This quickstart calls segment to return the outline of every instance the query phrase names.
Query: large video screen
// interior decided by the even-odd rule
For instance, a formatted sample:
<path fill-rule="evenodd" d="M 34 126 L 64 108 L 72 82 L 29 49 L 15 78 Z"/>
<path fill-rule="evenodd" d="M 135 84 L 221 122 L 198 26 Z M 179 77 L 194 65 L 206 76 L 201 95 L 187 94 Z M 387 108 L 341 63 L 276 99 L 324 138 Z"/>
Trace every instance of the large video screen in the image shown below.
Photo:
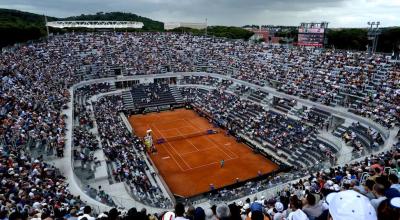
<path fill-rule="evenodd" d="M 300 27 L 298 31 L 300 33 L 319 33 L 324 34 L 325 29 L 323 28 L 306 28 Z"/>
<path fill-rule="evenodd" d="M 309 46 L 322 47 L 324 42 L 324 35 L 325 29 L 323 28 L 308 28 L 300 27 L 298 31 L 298 42 L 299 46 Z"/>

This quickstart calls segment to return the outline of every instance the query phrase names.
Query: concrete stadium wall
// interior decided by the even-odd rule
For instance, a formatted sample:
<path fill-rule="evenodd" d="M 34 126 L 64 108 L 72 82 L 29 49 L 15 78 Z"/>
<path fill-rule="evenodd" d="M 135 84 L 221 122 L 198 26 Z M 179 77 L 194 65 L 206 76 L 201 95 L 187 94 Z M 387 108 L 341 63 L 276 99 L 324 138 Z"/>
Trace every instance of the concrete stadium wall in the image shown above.
<path fill-rule="evenodd" d="M 99 202 L 85 194 L 78 182 L 77 178 L 73 172 L 72 153 L 71 141 L 72 141 L 73 116 L 74 90 L 82 86 L 98 83 L 107 82 L 112 83 L 125 81 L 138 80 L 141 82 L 152 82 L 157 78 L 161 78 L 176 77 L 181 78 L 185 76 L 210 76 L 216 78 L 230 80 L 238 84 L 240 84 L 272 94 L 276 96 L 293 99 L 302 104 L 314 106 L 342 117 L 351 119 L 357 121 L 373 128 L 384 136 L 385 141 L 389 138 L 390 132 L 389 130 L 376 123 L 371 120 L 354 114 L 349 112 L 344 108 L 336 108 L 327 106 L 294 96 L 279 92 L 272 88 L 265 86 L 263 87 L 240 80 L 232 78 L 228 76 L 213 73 L 201 72 L 186 72 L 174 73 L 170 72 L 164 74 L 142 75 L 103 78 L 84 81 L 77 83 L 70 88 L 71 99 L 68 105 L 68 109 L 63 112 L 65 114 L 69 116 L 67 120 L 66 149 L 65 156 L 60 164 L 58 164 L 58 167 L 67 178 L 70 184 L 69 188 L 72 194 L 80 195 L 83 201 L 92 206 L 95 210 L 100 212 L 104 211 L 108 211 L 111 207 Z M 135 201 L 135 207 L 139 209 L 146 208 L 149 213 L 159 213 L 166 210 L 145 205 L 139 201 Z M 211 89 L 215 87 L 209 86 L 200 86 L 200 88 Z"/>

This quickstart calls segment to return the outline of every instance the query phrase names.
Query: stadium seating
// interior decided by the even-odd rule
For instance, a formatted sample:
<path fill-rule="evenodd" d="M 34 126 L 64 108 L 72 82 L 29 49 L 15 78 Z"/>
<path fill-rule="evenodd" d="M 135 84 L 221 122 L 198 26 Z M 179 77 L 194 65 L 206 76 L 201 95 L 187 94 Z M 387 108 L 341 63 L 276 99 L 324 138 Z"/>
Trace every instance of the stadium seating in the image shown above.
<path fill-rule="evenodd" d="M 139 84 L 141 85 L 134 86 L 132 89 L 132 96 L 134 104 L 136 108 L 145 108 L 158 106 L 175 104 L 177 102 L 171 92 L 171 90 L 169 86 L 164 84 L 153 84 L 145 85 Z"/>
<path fill-rule="evenodd" d="M 251 202 L 238 202 L 230 207 L 234 216 L 258 212 L 261 205 L 264 214 L 273 216 L 298 207 L 310 218 L 316 218 L 336 207 L 330 204 L 316 216 L 306 208 L 315 208 L 310 194 L 318 198 L 322 205 L 328 193 L 340 191 L 348 192 L 357 191 L 359 198 L 368 198 L 360 210 L 366 210 L 374 203 L 379 217 L 390 212 L 395 217 L 399 212 L 393 200 L 399 197 L 398 166 L 399 144 L 395 143 L 391 151 L 375 152 L 384 141 L 382 135 L 378 131 L 356 122 L 339 125 L 333 134 L 342 138 L 356 151 L 366 151 L 372 154 L 364 159 L 341 166 L 321 170 L 319 164 L 335 156 L 337 149 L 329 142 L 320 138 L 316 127 L 299 121 L 281 113 L 290 113 L 297 104 L 279 96 L 274 103 L 280 112 L 264 108 L 266 93 L 235 83 L 231 79 L 241 80 L 259 86 L 267 86 L 288 94 L 293 95 L 330 106 L 339 106 L 394 131 L 398 128 L 400 115 L 399 66 L 386 60 L 383 54 L 368 55 L 364 52 L 329 50 L 324 51 L 300 48 L 289 48 L 260 44 L 251 44 L 241 41 L 171 33 L 73 33 L 52 36 L 44 41 L 22 44 L 1 52 L 0 70 L 2 83 L 0 89 L 1 150 L 0 215 L 2 219 L 74 218 L 83 214 L 92 215 L 89 208 L 82 208 L 85 204 L 78 195 L 71 194 L 66 180 L 49 161 L 64 157 L 67 117 L 63 112 L 73 98 L 73 148 L 76 152 L 75 163 L 91 157 L 91 153 L 101 148 L 108 160 L 108 167 L 112 181 L 126 183 L 132 197 L 144 204 L 164 208 L 172 208 L 172 201 L 162 195 L 160 188 L 149 180 L 152 176 L 149 166 L 144 161 L 143 148 L 139 139 L 127 130 L 119 114 L 125 109 L 121 96 L 106 96 L 93 103 L 91 111 L 87 102 L 91 96 L 115 90 L 113 83 L 90 83 L 92 79 L 107 78 L 112 80 L 119 76 L 129 76 L 199 71 L 212 72 L 228 78 L 223 80 L 210 77 L 184 76 L 180 83 L 206 85 L 216 88 L 210 91 L 192 88 L 182 88 L 182 99 L 212 116 L 217 123 L 251 139 L 267 151 L 275 151 L 289 164 L 298 168 L 291 173 L 279 173 L 267 180 L 250 183 L 240 188 L 219 190 L 208 198 L 219 202 L 215 212 L 205 211 L 212 216 L 220 216 L 226 202 L 264 190 L 275 184 L 301 177 L 301 181 L 285 185 L 278 193 L 265 198 L 258 198 Z M 132 100 L 136 108 L 176 103 L 176 90 L 165 84 L 136 85 L 132 90 Z M 307 120 L 314 124 L 328 120 L 331 114 L 315 106 L 306 111 Z M 86 187 L 86 193 L 110 207 L 115 205 L 113 199 L 104 191 Z M 112 209 L 106 214 L 124 216 L 128 219 L 148 219 L 146 211 L 131 210 L 124 214 Z M 69 88 L 80 81 L 87 81 L 89 85 L 76 89 L 72 98 Z M 98 135 L 91 131 L 95 122 L 98 128 Z M 303 205 L 299 205 L 299 198 L 303 198 Z M 159 218 L 164 213 L 156 213 Z"/>

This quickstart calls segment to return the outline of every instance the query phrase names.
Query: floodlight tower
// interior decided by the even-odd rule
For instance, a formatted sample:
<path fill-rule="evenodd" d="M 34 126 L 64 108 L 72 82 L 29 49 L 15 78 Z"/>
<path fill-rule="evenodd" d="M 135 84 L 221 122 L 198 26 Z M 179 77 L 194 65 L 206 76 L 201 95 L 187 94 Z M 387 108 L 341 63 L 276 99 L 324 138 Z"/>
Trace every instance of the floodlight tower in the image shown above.
<path fill-rule="evenodd" d="M 49 36 L 49 27 L 47 23 L 48 23 L 47 16 L 45 15 L 44 14 L 45 18 L 45 23 L 47 35 L 48 38 Z"/>
<path fill-rule="evenodd" d="M 379 27 L 380 23 L 381 22 L 378 21 L 374 22 L 368 22 L 367 24 L 369 25 L 368 30 L 368 40 L 371 41 L 372 41 L 372 47 L 368 47 L 368 50 L 369 54 L 372 54 L 376 52 L 376 50 L 378 42 L 379 35 L 381 34 L 381 31 Z"/>
<path fill-rule="evenodd" d="M 205 26 L 206 24 L 205 30 L 205 34 L 207 37 L 208 31 L 208 20 L 206 17 L 205 22 Z"/>

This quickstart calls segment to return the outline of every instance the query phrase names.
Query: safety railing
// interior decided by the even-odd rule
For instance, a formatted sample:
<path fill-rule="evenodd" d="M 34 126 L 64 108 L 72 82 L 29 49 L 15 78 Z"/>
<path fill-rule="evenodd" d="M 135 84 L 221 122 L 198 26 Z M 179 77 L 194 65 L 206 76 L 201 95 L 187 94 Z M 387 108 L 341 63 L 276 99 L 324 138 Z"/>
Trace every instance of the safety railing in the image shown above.
<path fill-rule="evenodd" d="M 148 78 L 154 77 L 153 75 L 149 75 L 145 76 L 141 75 L 142 76 L 131 76 L 126 78 L 128 79 L 118 79 L 114 78 L 100 79 L 93 80 L 81 82 L 77 84 L 83 85 L 84 84 L 91 84 L 95 82 L 111 81 L 124 80 L 130 80 L 127 78 L 136 79 L 137 79 L 141 77 Z M 121 204 L 138 204 L 134 206 L 139 206 L 139 203 L 137 203 L 132 199 L 127 199 L 122 197 L 118 197 L 112 196 L 112 198 L 116 203 Z M 351 154 L 349 161 L 351 161 L 357 158 L 364 156 L 368 154 L 367 152 L 364 153 L 362 152 L 358 155 L 352 152 L 347 154 Z M 276 186 L 272 185 L 269 185 L 264 191 L 266 190 L 273 191 L 279 187 L 279 185 L 282 185 L 282 182 L 276 184 Z M 177 74 L 171 73 L 167 73 L 162 75 L 166 76 L 165 77 L 169 76 L 173 76 L 185 74 L 189 74 L 187 73 L 181 73 Z M 71 164 L 73 164 L 73 157 L 71 157 Z M 328 168 L 331 166 L 327 165 L 324 167 Z M 263 192 L 260 192 L 257 194 L 262 195 Z M 387 136 L 386 131 L 384 136 Z M 98 210 L 101 210 L 101 207 L 99 207 Z M 204 74 L 210 74 L 208 73 L 201 73 Z M 234 80 L 237 81 L 240 83 L 239 80 Z M 325 166 L 322 163 L 321 166 Z M 293 179 L 292 180 L 288 180 L 288 181 L 292 181 Z M 218 74 L 214 74 L 212 75 L 216 75 Z M 71 116 L 74 117 L 73 115 Z M 78 179 L 80 178 L 75 178 Z M 72 113 L 73 114 L 73 110 Z"/>
<path fill-rule="evenodd" d="M 151 202 L 145 199 L 149 198 L 147 196 L 143 199 L 139 198 L 138 193 L 136 193 L 125 183 L 127 182 L 123 182 L 125 190 L 129 193 L 125 195 L 127 196 L 126 197 L 122 197 L 111 195 L 106 195 L 114 202 L 117 207 L 125 208 L 136 207 L 142 207 L 147 206 L 154 207 L 156 210 L 156 206 L 163 206 L 163 205 L 156 202 Z M 94 185 L 96 184 L 94 180 L 86 180 L 82 181 L 81 177 L 77 176 L 75 171 L 75 167 L 74 165 L 76 161 L 74 158 L 74 155 L 71 155 L 71 162 L 74 175 L 77 183 L 81 189 L 83 189 L 87 188 L 87 185 Z M 74 128 L 75 124 L 74 115 L 74 111 L 72 111 L 72 127 Z M 90 196 L 94 199 L 99 202 L 103 201 L 99 199 L 92 196 L 87 193 L 85 194 L 89 196 Z M 171 205 L 166 206 L 161 208 L 172 208 L 173 204 L 171 202 Z M 71 149 L 74 149 L 74 144 L 72 140 L 71 142 Z M 71 137 L 71 139 L 74 140 L 74 132 L 72 132 Z M 112 206 L 112 204 L 106 204 L 105 202 L 105 205 Z M 105 93 L 104 95 L 108 94 L 109 93 Z M 73 104 L 72 108 L 75 106 Z M 160 202 L 159 199 L 158 202 Z M 129 207 L 124 207 L 127 206 Z M 73 99 L 72 102 L 73 103 Z"/>

